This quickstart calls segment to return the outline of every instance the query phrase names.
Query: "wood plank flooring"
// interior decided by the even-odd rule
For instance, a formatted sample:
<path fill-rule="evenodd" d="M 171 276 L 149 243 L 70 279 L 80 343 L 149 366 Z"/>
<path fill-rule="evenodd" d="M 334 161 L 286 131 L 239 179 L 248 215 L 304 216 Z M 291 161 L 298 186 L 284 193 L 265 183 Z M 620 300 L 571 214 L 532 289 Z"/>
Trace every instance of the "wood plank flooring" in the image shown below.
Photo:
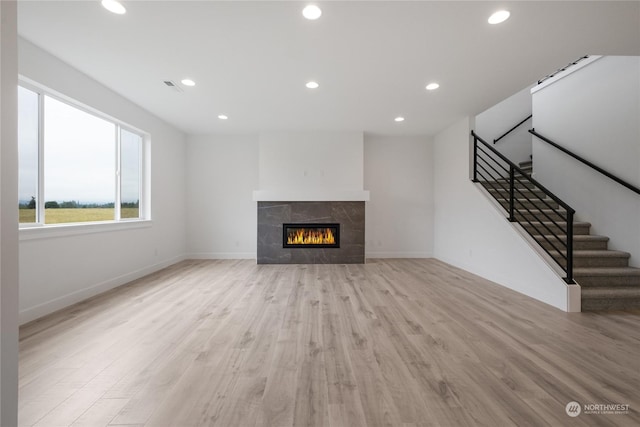
<path fill-rule="evenodd" d="M 365 265 L 257 265 L 250 260 L 186 261 L 20 328 L 20 426 L 173 426 L 403 426 L 640 426 L 640 313 L 580 313 L 568 314 L 435 260 L 371 260 Z M 582 414 L 572 419 L 564 408 L 571 400 L 586 404 L 629 404 L 627 414 Z"/>

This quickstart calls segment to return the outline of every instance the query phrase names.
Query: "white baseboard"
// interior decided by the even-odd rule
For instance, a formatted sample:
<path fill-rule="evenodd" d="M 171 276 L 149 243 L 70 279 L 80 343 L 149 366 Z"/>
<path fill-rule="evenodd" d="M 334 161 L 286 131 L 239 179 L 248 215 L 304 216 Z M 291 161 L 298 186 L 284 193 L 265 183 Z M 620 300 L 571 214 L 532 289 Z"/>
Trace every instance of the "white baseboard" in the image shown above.
<path fill-rule="evenodd" d="M 256 253 L 252 252 L 207 252 L 203 253 L 188 253 L 185 259 L 257 259 Z M 365 258 L 432 258 L 434 255 L 430 252 L 397 252 L 383 251 L 377 252 L 366 252 Z"/>
<path fill-rule="evenodd" d="M 418 258 L 432 258 L 433 254 L 429 252 L 398 252 L 382 251 L 378 252 L 374 251 L 367 251 L 365 254 L 365 258 Z"/>
<path fill-rule="evenodd" d="M 205 253 L 191 253 L 187 254 L 186 258 L 189 259 L 257 259 L 256 252 L 207 252 Z"/>
<path fill-rule="evenodd" d="M 21 325 L 74 304 L 132 281 L 167 267 L 188 258 L 182 255 L 125 274 L 90 286 L 37 305 L 36 306 L 24 309 L 19 312 L 19 321 Z"/>

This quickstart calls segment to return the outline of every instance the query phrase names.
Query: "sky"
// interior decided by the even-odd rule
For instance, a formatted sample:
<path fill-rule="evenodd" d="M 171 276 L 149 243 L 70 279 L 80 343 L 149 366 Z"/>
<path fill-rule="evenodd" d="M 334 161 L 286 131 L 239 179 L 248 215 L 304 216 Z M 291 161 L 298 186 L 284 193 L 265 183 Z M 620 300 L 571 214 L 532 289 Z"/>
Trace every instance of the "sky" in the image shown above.
<path fill-rule="evenodd" d="M 116 124 L 90 114 L 50 97 L 44 96 L 44 197 L 45 201 L 76 201 L 80 203 L 109 203 L 115 201 L 116 182 Z M 37 196 L 38 144 L 38 113 L 37 94 L 24 88 L 19 87 L 19 201 L 28 202 L 32 196 Z M 136 202 L 139 198 L 139 180 L 141 136 L 121 129 L 121 168 L 122 202 Z"/>

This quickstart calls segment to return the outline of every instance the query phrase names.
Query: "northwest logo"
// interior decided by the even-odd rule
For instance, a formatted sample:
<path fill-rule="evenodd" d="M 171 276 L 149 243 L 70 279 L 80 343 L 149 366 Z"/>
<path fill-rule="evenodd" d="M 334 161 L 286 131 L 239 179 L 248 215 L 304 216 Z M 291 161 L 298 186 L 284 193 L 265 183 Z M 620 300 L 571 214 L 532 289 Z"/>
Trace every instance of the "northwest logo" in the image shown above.
<path fill-rule="evenodd" d="M 577 417 L 581 412 L 581 406 L 578 402 L 572 401 L 567 404 L 565 408 L 566 414 L 571 417 Z"/>

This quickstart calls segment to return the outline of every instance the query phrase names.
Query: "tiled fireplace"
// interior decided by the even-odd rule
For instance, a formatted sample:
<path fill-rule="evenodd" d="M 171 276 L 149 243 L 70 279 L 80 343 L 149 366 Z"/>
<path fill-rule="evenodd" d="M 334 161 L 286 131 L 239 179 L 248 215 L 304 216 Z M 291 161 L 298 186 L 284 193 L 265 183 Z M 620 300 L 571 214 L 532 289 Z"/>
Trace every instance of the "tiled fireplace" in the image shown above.
<path fill-rule="evenodd" d="M 286 202 L 258 201 L 257 260 L 258 264 L 321 264 L 364 263 L 365 233 L 365 201 L 292 201 Z"/>

